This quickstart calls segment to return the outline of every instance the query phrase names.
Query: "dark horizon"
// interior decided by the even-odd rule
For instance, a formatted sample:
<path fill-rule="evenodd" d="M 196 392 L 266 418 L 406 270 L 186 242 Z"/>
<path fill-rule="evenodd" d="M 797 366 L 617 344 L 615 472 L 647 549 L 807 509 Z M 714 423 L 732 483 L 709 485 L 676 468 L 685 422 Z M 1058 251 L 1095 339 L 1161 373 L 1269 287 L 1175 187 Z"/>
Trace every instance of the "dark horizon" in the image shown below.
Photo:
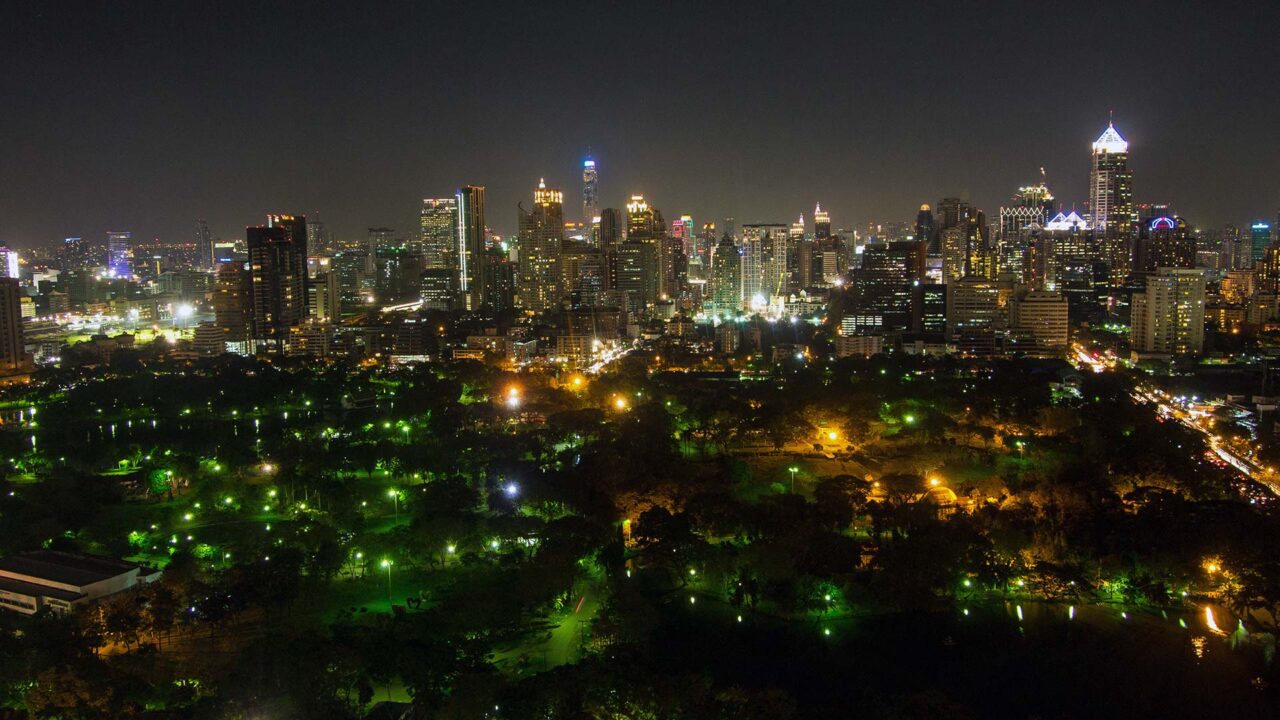
<path fill-rule="evenodd" d="M 8 3 L 0 12 L 5 72 L 0 87 L 10 104 L 0 121 L 6 144 L 0 171 L 0 241 L 19 248 L 50 247 L 64 235 L 100 239 L 107 230 L 129 230 L 136 240 L 190 241 L 197 218 L 207 219 L 215 236 L 232 239 L 273 211 L 317 215 L 339 238 L 362 237 L 367 227 L 389 226 L 405 237 L 414 232 L 421 198 L 449 195 L 462 184 L 488 187 L 488 224 L 499 233 L 514 231 L 517 202 L 529 198 L 540 177 L 565 192 L 566 218 L 577 219 L 581 199 L 580 162 L 589 150 L 600 170 L 600 206 L 620 207 L 630 193 L 642 193 L 670 219 L 689 213 L 697 221 L 790 222 L 820 201 L 837 227 L 860 228 L 869 220 L 910 222 L 920 204 L 964 196 L 992 216 L 1017 187 L 1037 181 L 1042 166 L 1061 205 L 1081 208 L 1087 193 L 1089 143 L 1104 130 L 1110 113 L 1131 147 L 1135 202 L 1167 203 L 1199 228 L 1274 218 L 1280 203 L 1277 130 L 1280 86 L 1265 33 L 1280 17 L 1277 7 L 1083 7 L 1036 13 L 1004 3 L 966 13 L 901 3 L 882 8 L 763 5 L 558 5 L 555 13 L 518 5 L 484 14 L 450 6 L 402 5 L 351 8 L 282 3 L 267 9 L 137 3 L 71 4 Z"/>

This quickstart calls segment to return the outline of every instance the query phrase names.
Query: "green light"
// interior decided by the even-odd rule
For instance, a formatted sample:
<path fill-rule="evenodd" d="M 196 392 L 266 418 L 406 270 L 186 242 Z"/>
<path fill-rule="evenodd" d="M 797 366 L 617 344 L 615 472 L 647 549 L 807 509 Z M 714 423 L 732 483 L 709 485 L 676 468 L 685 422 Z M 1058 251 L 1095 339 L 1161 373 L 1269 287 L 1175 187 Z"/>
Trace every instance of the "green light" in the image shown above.
<path fill-rule="evenodd" d="M 914 423 L 915 419 L 914 415 L 910 414 L 904 416 L 904 422 L 908 424 Z"/>

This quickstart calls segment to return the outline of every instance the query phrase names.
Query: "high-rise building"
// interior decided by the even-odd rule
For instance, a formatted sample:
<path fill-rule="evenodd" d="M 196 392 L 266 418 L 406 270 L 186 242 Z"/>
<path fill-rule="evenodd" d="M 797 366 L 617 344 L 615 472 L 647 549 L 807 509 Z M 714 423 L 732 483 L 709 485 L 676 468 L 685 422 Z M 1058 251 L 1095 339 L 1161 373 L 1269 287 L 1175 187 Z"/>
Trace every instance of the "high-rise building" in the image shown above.
<path fill-rule="evenodd" d="M 424 198 L 420 217 L 420 244 L 425 269 L 449 269 L 454 255 L 457 202 L 456 198 Z"/>
<path fill-rule="evenodd" d="M 928 204 L 922 204 L 917 215 L 914 239 L 926 244 L 928 255 L 937 256 L 941 254 L 936 232 L 936 227 L 933 212 Z"/>
<path fill-rule="evenodd" d="M 1013 347 L 1022 354 L 1041 356 L 1059 355 L 1064 352 L 1069 341 L 1068 302 L 1063 293 L 1051 291 L 1029 291 L 1014 299 L 1010 306 L 1010 330 Z"/>
<path fill-rule="evenodd" d="M 772 299 L 785 295 L 789 285 L 787 267 L 787 252 L 789 233 L 787 226 L 782 224 L 748 224 L 743 226 L 742 263 L 741 269 L 742 285 L 742 305 L 756 312 L 762 311 L 768 307 Z"/>
<path fill-rule="evenodd" d="M 458 275 L 458 289 L 464 309 L 474 311 L 480 310 L 488 299 L 485 284 L 485 268 L 489 263 L 481 262 L 486 245 L 485 207 L 485 188 L 481 186 L 464 186 L 456 192 L 456 228 L 454 239 L 457 244 L 455 265 Z"/>
<path fill-rule="evenodd" d="M 711 307 L 707 309 L 713 314 L 732 314 L 741 308 L 741 255 L 731 236 L 727 232 L 721 238 L 712 255 L 711 280 Z"/>
<path fill-rule="evenodd" d="M 854 319 L 849 325 L 858 332 L 909 328 L 911 323 L 913 288 L 925 279 L 926 244 L 918 241 L 896 241 L 895 242 L 868 244 L 863 250 L 861 267 L 852 273 L 851 292 L 852 307 L 848 315 Z"/>
<path fill-rule="evenodd" d="M 27 366 L 21 308 L 22 291 L 18 279 L 10 277 L 0 278 L 0 369 L 9 371 L 22 369 Z"/>
<path fill-rule="evenodd" d="M 318 274 L 312 284 L 312 299 L 311 316 L 316 320 L 333 323 L 339 322 L 342 317 L 342 301 L 340 283 L 340 278 L 336 272 L 332 271 Z"/>
<path fill-rule="evenodd" d="M 108 272 L 115 277 L 132 277 L 131 258 L 131 232 L 121 232 L 111 231 L 106 233 L 107 238 L 106 245 L 106 255 L 105 262 Z"/>
<path fill-rule="evenodd" d="M 1135 352 L 1163 355 L 1198 354 L 1203 350 L 1204 328 L 1205 278 L 1201 270 L 1162 268 L 1158 273 L 1147 278 L 1145 291 L 1133 294 L 1130 307 L 1131 346 Z"/>
<path fill-rule="evenodd" d="M 222 331 L 224 343 L 244 344 L 249 338 L 250 324 L 252 315 L 250 275 L 242 262 L 230 262 L 217 265 L 216 280 L 212 301 L 215 317 L 214 325 Z"/>
<path fill-rule="evenodd" d="M 5 245 L 0 245 L 0 276 L 17 279 L 20 278 L 20 262 L 19 253 Z"/>
<path fill-rule="evenodd" d="M 1128 155 L 1129 145 L 1119 134 L 1112 123 L 1092 145 L 1092 166 L 1090 180 L 1090 209 L 1093 227 L 1101 233 L 1127 231 L 1134 220 L 1132 200 L 1132 174 L 1128 167 Z"/>
<path fill-rule="evenodd" d="M 598 173 L 595 160 L 589 157 L 583 161 L 583 171 L 582 175 L 583 185 L 583 200 L 582 221 L 588 228 L 599 215 L 597 189 Z"/>
<path fill-rule="evenodd" d="M 947 284 L 947 338 L 956 343 L 958 351 L 964 354 L 978 356 L 989 356 L 995 353 L 995 339 L 1006 327 L 1008 293 L 1001 283 L 982 277 L 970 276 Z"/>
<path fill-rule="evenodd" d="M 527 211 L 522 203 L 518 204 L 519 242 L 518 282 L 519 304 L 526 309 L 541 312 L 557 306 L 561 300 L 560 265 L 562 247 L 564 240 L 563 195 L 561 191 L 547 188 L 541 179 L 534 195 L 534 205 Z"/>
<path fill-rule="evenodd" d="M 195 240 L 197 257 L 197 266 L 204 269 L 213 269 L 217 263 L 214 254 L 212 237 L 206 220 L 201 219 L 197 221 Z"/>
<path fill-rule="evenodd" d="M 1271 241 L 1271 226 L 1264 221 L 1259 220 L 1253 223 L 1250 228 L 1250 236 L 1251 266 L 1262 260 Z"/>
<path fill-rule="evenodd" d="M 1191 229 L 1181 217 L 1162 216 L 1146 220 L 1142 224 L 1134 245 L 1134 257 L 1131 269 L 1134 273 L 1151 273 L 1160 268 L 1195 268 L 1196 250 L 1195 238 Z"/>
<path fill-rule="evenodd" d="M 264 343 L 273 352 L 283 352 L 291 328 L 298 326 L 307 315 L 305 232 L 305 218 L 300 216 L 273 215 L 268 217 L 269 225 L 246 228 L 246 236 L 250 265 L 251 314 L 250 319 L 254 339 Z"/>
<path fill-rule="evenodd" d="M 598 248 L 607 249 L 622 242 L 625 229 L 621 217 L 621 210 L 614 208 L 606 208 L 600 211 L 597 237 L 596 242 Z"/>
<path fill-rule="evenodd" d="M 1092 145 L 1092 163 L 1090 179 L 1090 209 L 1092 225 L 1100 243 L 1104 261 L 1110 266 L 1113 286 L 1121 284 L 1130 271 L 1132 257 L 1133 229 L 1136 219 L 1132 199 L 1132 174 L 1128 167 L 1129 145 L 1115 129 L 1112 123 Z"/>
<path fill-rule="evenodd" d="M 816 203 L 814 215 L 814 238 L 819 241 L 831 237 L 832 233 L 832 227 L 829 213 L 821 208 L 820 203 Z"/>

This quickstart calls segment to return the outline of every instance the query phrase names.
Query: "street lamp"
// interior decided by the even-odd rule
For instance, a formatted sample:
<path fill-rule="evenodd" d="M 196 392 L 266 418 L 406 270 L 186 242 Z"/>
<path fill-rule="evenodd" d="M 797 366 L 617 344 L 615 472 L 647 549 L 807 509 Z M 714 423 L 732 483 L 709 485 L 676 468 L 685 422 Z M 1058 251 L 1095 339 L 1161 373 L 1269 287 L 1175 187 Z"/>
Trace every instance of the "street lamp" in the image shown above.
<path fill-rule="evenodd" d="M 393 488 L 388 490 L 388 496 L 392 498 L 393 502 L 394 518 L 396 523 L 398 524 L 398 493 L 396 489 Z"/>
<path fill-rule="evenodd" d="M 791 486 L 791 493 L 794 494 L 795 492 L 795 476 L 798 471 L 798 467 L 794 466 L 787 467 L 790 474 Z"/>
<path fill-rule="evenodd" d="M 380 565 L 386 569 L 387 573 L 387 595 L 389 606 L 392 600 L 391 589 L 391 568 L 393 564 L 392 560 L 384 558 L 381 562 Z"/>

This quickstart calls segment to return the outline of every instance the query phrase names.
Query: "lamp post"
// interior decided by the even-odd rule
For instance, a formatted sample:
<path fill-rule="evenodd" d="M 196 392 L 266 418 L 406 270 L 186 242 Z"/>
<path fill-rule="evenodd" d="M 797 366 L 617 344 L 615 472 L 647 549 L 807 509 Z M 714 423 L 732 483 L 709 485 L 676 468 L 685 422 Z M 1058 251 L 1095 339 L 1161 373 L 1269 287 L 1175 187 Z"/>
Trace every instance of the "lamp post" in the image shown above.
<path fill-rule="evenodd" d="M 387 570 L 387 595 L 389 606 L 392 600 L 391 589 L 391 570 L 393 563 L 393 561 L 389 559 L 383 559 L 380 564 Z"/>
<path fill-rule="evenodd" d="M 790 474 L 791 489 L 791 493 L 794 494 L 795 492 L 795 477 L 799 467 L 793 466 L 788 467 L 788 471 Z"/>
<path fill-rule="evenodd" d="M 390 496 L 393 500 L 394 521 L 398 524 L 398 492 L 393 488 L 388 491 L 389 498 Z"/>

